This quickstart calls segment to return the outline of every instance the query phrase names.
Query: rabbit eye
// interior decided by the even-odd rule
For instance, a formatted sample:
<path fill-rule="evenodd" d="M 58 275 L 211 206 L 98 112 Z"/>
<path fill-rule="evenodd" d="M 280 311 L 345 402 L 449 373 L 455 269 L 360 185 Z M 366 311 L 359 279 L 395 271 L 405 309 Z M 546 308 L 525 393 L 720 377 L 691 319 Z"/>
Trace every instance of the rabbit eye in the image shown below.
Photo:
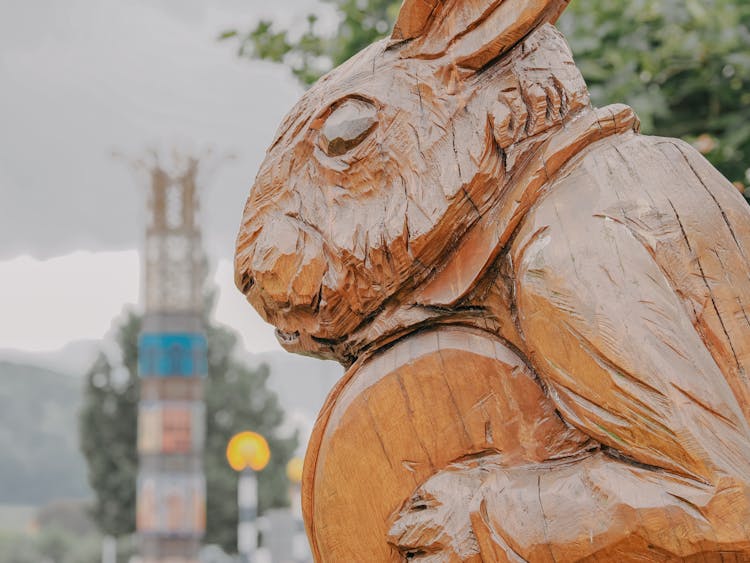
<path fill-rule="evenodd" d="M 360 99 L 348 99 L 333 109 L 320 131 L 320 142 L 322 150 L 330 157 L 340 156 L 351 150 L 362 142 L 374 128 L 377 123 L 376 115 L 378 110 L 371 104 Z"/>

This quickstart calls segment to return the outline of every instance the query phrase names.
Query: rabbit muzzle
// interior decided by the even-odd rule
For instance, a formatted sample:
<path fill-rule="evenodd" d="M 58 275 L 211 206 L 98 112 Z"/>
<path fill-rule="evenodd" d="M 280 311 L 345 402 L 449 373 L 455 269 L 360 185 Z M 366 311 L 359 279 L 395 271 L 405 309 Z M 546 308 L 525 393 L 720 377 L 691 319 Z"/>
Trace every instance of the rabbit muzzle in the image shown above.
<path fill-rule="evenodd" d="M 314 316 L 319 308 L 324 276 L 328 267 L 320 235 L 311 228 L 295 218 L 284 213 L 272 212 L 252 217 L 246 221 L 239 237 L 235 268 L 236 274 L 235 280 L 238 287 L 263 318 L 277 327 L 277 338 L 284 347 L 293 347 L 299 340 L 300 318 L 308 321 L 300 323 L 314 330 Z M 290 315 L 295 318 L 294 327 L 287 320 Z"/>

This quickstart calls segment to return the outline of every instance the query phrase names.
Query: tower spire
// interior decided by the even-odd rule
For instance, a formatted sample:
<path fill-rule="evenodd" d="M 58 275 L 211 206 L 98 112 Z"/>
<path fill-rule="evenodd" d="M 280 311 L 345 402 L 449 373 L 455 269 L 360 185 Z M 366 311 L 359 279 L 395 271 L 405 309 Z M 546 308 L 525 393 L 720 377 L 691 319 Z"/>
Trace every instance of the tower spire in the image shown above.
<path fill-rule="evenodd" d="M 143 563 L 197 563 L 201 540 L 205 531 L 205 481 L 202 465 L 205 425 L 205 409 L 203 399 L 203 380 L 207 373 L 207 343 L 203 321 L 205 261 L 198 218 L 199 204 L 198 184 L 199 160 L 195 158 L 179 159 L 170 171 L 164 168 L 156 156 L 148 168 L 150 185 L 145 243 L 143 256 L 145 313 L 142 331 L 139 340 L 139 372 L 141 377 L 138 430 L 139 467 L 137 499 L 137 529 Z"/>

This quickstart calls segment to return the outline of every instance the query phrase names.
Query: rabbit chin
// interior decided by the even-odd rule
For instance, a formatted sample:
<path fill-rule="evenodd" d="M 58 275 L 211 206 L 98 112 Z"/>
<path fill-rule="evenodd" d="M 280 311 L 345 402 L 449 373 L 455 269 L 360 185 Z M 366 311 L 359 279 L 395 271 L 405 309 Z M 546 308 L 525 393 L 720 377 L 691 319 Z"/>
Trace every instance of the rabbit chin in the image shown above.
<path fill-rule="evenodd" d="M 360 352 L 348 343 L 349 335 L 362 326 L 366 326 L 376 317 L 369 311 L 374 310 L 394 292 L 367 279 L 360 263 L 345 265 L 342 260 L 319 246 L 313 251 L 314 244 L 301 245 L 307 252 L 280 252 L 281 244 L 271 247 L 254 245 L 249 253 L 238 253 L 236 268 L 236 283 L 248 301 L 259 313 L 264 320 L 276 327 L 276 337 L 282 347 L 290 352 L 336 360 L 345 365 L 351 364 Z"/>

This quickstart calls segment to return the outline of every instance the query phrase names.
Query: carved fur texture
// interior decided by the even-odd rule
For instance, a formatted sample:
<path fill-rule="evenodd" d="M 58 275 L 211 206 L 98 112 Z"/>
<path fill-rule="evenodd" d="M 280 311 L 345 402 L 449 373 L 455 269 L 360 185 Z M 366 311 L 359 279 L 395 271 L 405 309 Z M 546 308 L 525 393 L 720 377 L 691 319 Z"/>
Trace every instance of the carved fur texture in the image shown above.
<path fill-rule="evenodd" d="M 678 140 L 640 136 L 638 119 L 627 105 L 592 108 L 585 84 L 563 37 L 552 25 L 567 3 L 561 0 L 406 0 L 391 37 L 371 46 L 312 86 L 284 121 L 250 192 L 237 243 L 236 283 L 290 351 L 335 359 L 350 368 L 321 411 L 308 450 L 302 489 L 306 526 L 317 561 L 553 561 L 750 561 L 750 209 L 735 188 L 690 146 Z"/>

